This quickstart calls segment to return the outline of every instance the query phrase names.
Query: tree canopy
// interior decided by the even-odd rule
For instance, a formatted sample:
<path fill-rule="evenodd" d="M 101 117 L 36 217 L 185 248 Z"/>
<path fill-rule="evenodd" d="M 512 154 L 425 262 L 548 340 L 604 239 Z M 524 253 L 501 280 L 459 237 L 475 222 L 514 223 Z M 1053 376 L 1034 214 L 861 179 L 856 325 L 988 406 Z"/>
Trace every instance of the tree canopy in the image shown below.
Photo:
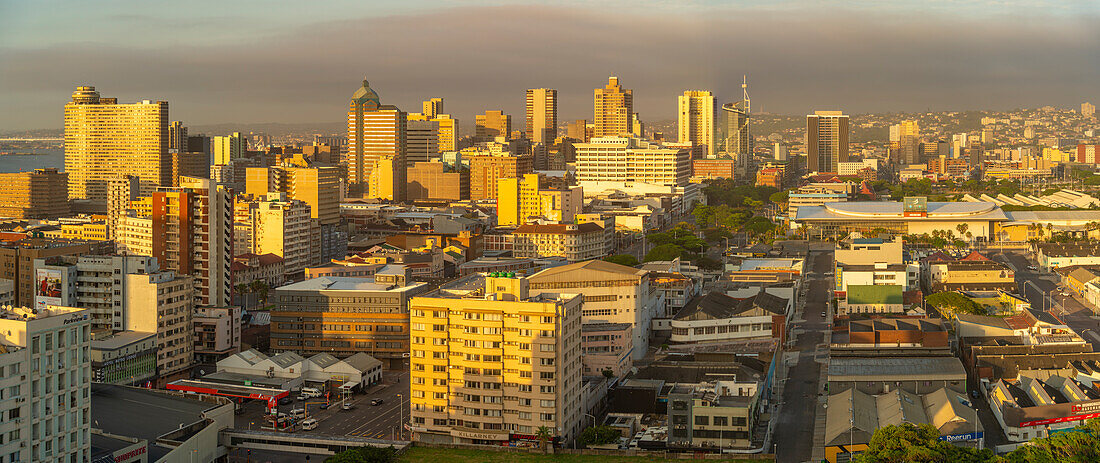
<path fill-rule="evenodd" d="M 948 442 L 939 440 L 940 435 L 938 430 L 930 424 L 914 425 L 906 422 L 901 425 L 891 425 L 876 430 L 873 435 L 866 451 L 852 460 L 857 463 L 896 463 L 919 462 L 968 463 L 992 462 L 996 458 L 992 450 L 987 449 L 983 450 L 957 446 Z"/>
<path fill-rule="evenodd" d="M 579 436 L 579 443 L 584 446 L 609 444 L 618 442 L 621 437 L 620 432 L 611 426 L 602 425 L 600 426 L 595 426 L 584 429 Z"/>
<path fill-rule="evenodd" d="M 614 255 L 608 256 L 602 260 L 609 262 L 631 267 L 633 267 L 639 264 L 638 260 L 635 256 L 628 254 L 618 254 Z"/>
<path fill-rule="evenodd" d="M 943 312 L 954 313 L 963 313 L 979 315 L 986 315 L 986 311 L 984 307 L 971 299 L 957 292 L 949 291 L 929 295 L 925 298 L 925 302 Z"/>
<path fill-rule="evenodd" d="M 395 463 L 398 461 L 395 447 L 365 447 L 354 449 L 350 449 L 327 458 L 323 461 L 326 463 Z"/>

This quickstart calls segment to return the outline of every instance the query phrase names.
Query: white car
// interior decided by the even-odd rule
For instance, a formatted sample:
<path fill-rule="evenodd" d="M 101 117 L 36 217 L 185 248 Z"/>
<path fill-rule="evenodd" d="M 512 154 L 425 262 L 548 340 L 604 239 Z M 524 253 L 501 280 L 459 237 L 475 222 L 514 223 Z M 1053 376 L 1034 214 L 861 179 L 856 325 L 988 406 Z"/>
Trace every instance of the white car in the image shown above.
<path fill-rule="evenodd" d="M 319 424 L 318 420 L 311 418 L 301 421 L 301 430 L 312 430 L 317 428 Z"/>

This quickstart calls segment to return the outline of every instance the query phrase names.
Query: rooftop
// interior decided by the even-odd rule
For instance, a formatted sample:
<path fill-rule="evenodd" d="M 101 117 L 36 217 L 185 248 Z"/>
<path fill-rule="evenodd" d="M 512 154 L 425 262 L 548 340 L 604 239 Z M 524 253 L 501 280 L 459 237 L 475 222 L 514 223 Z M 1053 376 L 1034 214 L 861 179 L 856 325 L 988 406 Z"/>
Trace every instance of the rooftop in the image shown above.
<path fill-rule="evenodd" d="M 286 285 L 275 289 L 279 291 L 376 291 L 403 291 L 423 285 L 423 283 L 414 283 L 404 286 L 398 287 L 394 285 L 377 283 L 371 278 L 355 277 L 325 276 Z"/>
<path fill-rule="evenodd" d="M 851 201 L 845 202 L 828 203 L 821 206 L 798 206 L 795 221 L 810 220 L 903 220 L 907 221 L 966 220 L 982 220 L 1007 221 L 1008 217 L 996 204 L 988 202 L 927 202 L 927 216 L 917 216 L 905 217 L 902 202 L 898 201 Z"/>
<path fill-rule="evenodd" d="M 127 331 L 121 332 L 117 332 L 101 338 L 97 338 L 91 341 L 90 345 L 91 349 L 98 350 L 113 350 L 157 336 L 155 332 Z"/>
<path fill-rule="evenodd" d="M 157 461 L 172 449 L 154 444 L 160 436 L 204 419 L 203 413 L 217 407 L 216 403 L 207 402 L 174 395 L 161 391 L 97 383 L 93 383 L 91 403 L 92 426 L 101 429 L 106 433 L 148 440 L 149 444 L 149 461 Z"/>
<path fill-rule="evenodd" d="M 838 381 L 901 381 L 918 380 L 922 381 L 941 380 L 962 380 L 966 379 L 966 373 L 960 360 L 953 357 L 919 357 L 897 358 L 855 358 L 836 357 L 831 359 L 828 368 L 828 378 L 829 382 Z"/>

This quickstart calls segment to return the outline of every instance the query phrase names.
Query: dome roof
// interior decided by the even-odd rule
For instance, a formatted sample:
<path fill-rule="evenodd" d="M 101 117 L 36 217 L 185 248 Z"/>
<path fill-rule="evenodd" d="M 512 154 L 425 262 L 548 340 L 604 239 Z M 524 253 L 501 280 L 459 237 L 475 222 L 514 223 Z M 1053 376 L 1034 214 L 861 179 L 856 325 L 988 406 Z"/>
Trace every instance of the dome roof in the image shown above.
<path fill-rule="evenodd" d="M 352 97 L 353 102 L 361 104 L 372 101 L 376 104 L 380 104 L 379 97 L 375 91 L 371 89 L 368 80 L 364 79 L 360 88 L 355 91 Z"/>

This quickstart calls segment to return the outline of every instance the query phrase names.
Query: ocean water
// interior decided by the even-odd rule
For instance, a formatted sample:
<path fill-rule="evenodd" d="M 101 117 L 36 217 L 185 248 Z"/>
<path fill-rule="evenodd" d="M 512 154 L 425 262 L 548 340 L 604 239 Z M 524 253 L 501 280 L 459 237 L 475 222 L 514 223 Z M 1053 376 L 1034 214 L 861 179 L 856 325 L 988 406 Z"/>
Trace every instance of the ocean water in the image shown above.
<path fill-rule="evenodd" d="M 0 156 L 0 173 L 9 173 L 29 171 L 36 169 L 53 167 L 63 171 L 64 163 L 64 154 L 63 149 L 58 149 L 41 149 L 29 150 L 19 149 L 20 152 L 27 151 L 32 151 L 36 153 L 46 153 L 35 155 L 4 155 Z"/>

